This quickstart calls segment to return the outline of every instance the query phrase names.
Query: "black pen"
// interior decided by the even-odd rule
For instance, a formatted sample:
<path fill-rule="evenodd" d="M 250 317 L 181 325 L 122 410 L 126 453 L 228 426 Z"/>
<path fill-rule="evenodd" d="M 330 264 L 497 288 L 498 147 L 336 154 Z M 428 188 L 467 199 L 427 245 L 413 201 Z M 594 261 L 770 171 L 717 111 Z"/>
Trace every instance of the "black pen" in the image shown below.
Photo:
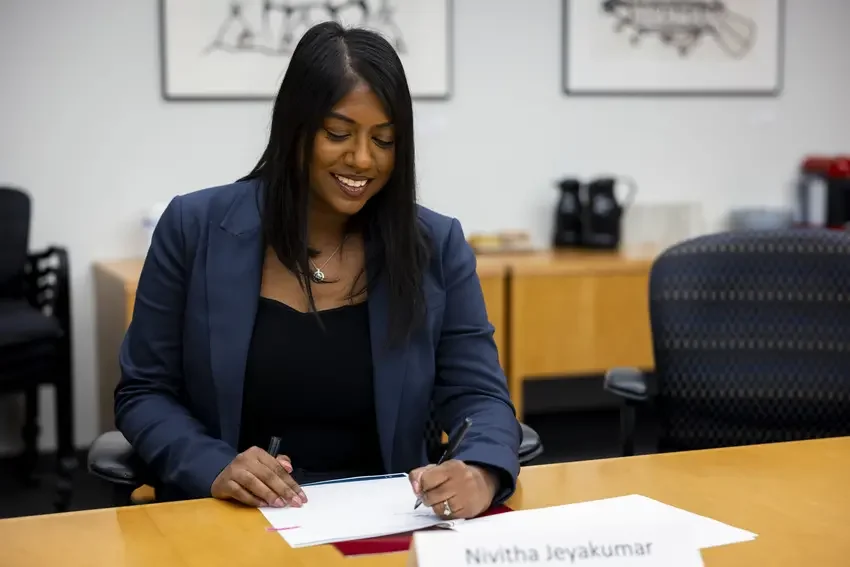
<path fill-rule="evenodd" d="M 276 458 L 278 454 L 281 441 L 280 437 L 272 436 L 270 441 L 269 446 L 267 451 L 271 456 Z"/>
<path fill-rule="evenodd" d="M 445 461 L 453 458 L 459 446 L 463 440 L 472 423 L 469 418 L 465 418 L 459 430 L 453 439 L 449 439 L 449 444 L 436 464 L 439 465 Z M 413 510 L 415 510 L 422 504 L 422 500 L 418 497 Z"/>

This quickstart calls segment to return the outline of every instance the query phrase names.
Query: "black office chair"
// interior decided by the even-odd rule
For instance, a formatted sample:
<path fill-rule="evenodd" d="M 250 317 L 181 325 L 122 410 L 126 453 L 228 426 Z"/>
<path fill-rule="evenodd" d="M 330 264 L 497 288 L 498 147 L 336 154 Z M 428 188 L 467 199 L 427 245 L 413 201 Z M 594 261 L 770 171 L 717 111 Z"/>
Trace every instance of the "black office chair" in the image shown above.
<path fill-rule="evenodd" d="M 156 480 L 135 453 L 126 438 L 118 431 L 110 431 L 99 436 L 88 450 L 88 469 L 91 474 L 108 482 L 112 486 L 114 504 L 119 507 L 130 503 L 132 492 L 143 485 L 155 485 Z M 543 446 L 539 436 L 533 429 L 521 423 L 522 437 L 519 452 L 520 465 L 529 465 L 543 453 Z M 443 451 L 442 430 L 433 419 L 426 426 L 426 448 L 430 462 L 437 462 Z"/>
<path fill-rule="evenodd" d="M 612 369 L 605 378 L 605 389 L 622 398 L 621 426 L 624 456 L 634 453 L 635 407 L 653 398 L 659 418 L 659 451 L 676 451 L 850 435 L 850 234 L 811 228 L 773 231 L 730 232 L 699 237 L 673 246 L 662 254 L 653 265 L 650 277 L 650 315 L 655 357 L 657 385 L 652 393 L 643 374 L 633 369 Z"/>
<path fill-rule="evenodd" d="M 37 445 L 39 426 L 38 389 L 43 384 L 53 385 L 56 395 L 57 468 L 58 475 L 55 507 L 58 512 L 69 508 L 72 490 L 72 476 L 77 464 L 73 444 L 73 382 L 69 270 L 67 250 L 54 246 L 42 252 L 32 253 L 29 249 L 29 231 L 31 212 L 30 198 L 24 191 L 0 186 L 0 393 L 24 393 L 26 413 L 22 434 L 25 448 L 20 460 L 19 472 L 22 480 L 31 484 L 38 456 Z"/>

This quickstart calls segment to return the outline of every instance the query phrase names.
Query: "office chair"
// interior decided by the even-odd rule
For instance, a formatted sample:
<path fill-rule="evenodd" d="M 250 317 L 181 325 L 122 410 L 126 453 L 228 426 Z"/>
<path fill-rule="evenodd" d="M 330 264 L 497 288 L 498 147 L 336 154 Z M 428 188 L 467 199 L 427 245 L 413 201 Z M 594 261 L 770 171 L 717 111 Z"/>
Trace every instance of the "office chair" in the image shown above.
<path fill-rule="evenodd" d="M 655 261 L 650 274 L 649 296 L 657 385 L 651 392 L 645 376 L 633 368 L 610 369 L 604 381 L 605 389 L 621 398 L 621 427 L 623 455 L 633 455 L 636 408 L 653 399 L 659 419 L 658 450 L 675 451 L 850 435 L 850 235 L 844 232 L 810 229 L 731 232 L 698 237 L 670 247 Z"/>
<path fill-rule="evenodd" d="M 20 475 L 23 482 L 32 483 L 38 456 L 39 411 L 38 402 L 39 387 L 44 384 L 52 385 L 56 393 L 57 474 L 55 509 L 62 512 L 68 509 L 72 491 L 72 476 L 77 464 L 73 443 L 73 382 L 69 270 L 68 255 L 64 248 L 54 247 L 35 253 L 29 251 L 29 230 L 31 214 L 31 201 L 26 193 L 15 188 L 0 187 L 0 393 L 25 393 L 25 421 L 22 432 L 25 447 L 20 460 Z"/>
<path fill-rule="evenodd" d="M 109 483 L 112 487 L 114 505 L 119 506 L 130 504 L 133 491 L 144 485 L 154 486 L 157 481 L 144 464 L 134 452 L 131 445 L 119 431 L 110 431 L 99 436 L 88 450 L 88 469 L 91 474 Z M 519 460 L 521 465 L 525 466 L 530 464 L 543 453 L 543 445 L 537 432 L 525 424 L 521 424 L 522 436 L 519 452 Z M 432 418 L 426 426 L 425 439 L 429 462 L 436 462 L 440 457 L 444 448 L 442 441 L 442 429 Z"/>

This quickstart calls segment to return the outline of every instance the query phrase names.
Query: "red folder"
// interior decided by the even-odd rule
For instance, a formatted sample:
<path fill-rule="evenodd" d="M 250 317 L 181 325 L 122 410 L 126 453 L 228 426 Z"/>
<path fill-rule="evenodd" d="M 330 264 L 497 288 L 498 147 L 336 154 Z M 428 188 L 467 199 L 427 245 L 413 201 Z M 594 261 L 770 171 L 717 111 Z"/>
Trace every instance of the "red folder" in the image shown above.
<path fill-rule="evenodd" d="M 333 544 L 344 556 L 351 556 L 408 551 L 411 542 L 412 532 L 368 539 L 340 542 Z M 502 505 L 490 509 L 479 516 L 480 517 L 488 516 L 513 511 L 509 507 Z"/>

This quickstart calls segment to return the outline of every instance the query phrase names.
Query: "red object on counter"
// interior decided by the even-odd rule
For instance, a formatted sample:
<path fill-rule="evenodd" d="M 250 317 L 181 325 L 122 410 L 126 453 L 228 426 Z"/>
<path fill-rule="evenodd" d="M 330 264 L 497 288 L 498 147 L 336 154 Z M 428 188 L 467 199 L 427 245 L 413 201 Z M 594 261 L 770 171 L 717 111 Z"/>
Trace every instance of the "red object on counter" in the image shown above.
<path fill-rule="evenodd" d="M 801 169 L 804 173 L 817 174 L 817 173 L 826 174 L 832 165 L 834 160 L 832 157 L 822 156 L 809 156 L 801 163 Z"/>
<path fill-rule="evenodd" d="M 842 156 L 831 160 L 827 174 L 830 179 L 846 179 L 850 178 L 850 157 L 846 157 Z"/>
<path fill-rule="evenodd" d="M 827 228 L 837 230 L 847 230 L 850 225 L 850 154 L 834 156 L 814 155 L 803 158 L 800 167 L 800 173 L 797 185 L 795 224 L 800 227 Z"/>

